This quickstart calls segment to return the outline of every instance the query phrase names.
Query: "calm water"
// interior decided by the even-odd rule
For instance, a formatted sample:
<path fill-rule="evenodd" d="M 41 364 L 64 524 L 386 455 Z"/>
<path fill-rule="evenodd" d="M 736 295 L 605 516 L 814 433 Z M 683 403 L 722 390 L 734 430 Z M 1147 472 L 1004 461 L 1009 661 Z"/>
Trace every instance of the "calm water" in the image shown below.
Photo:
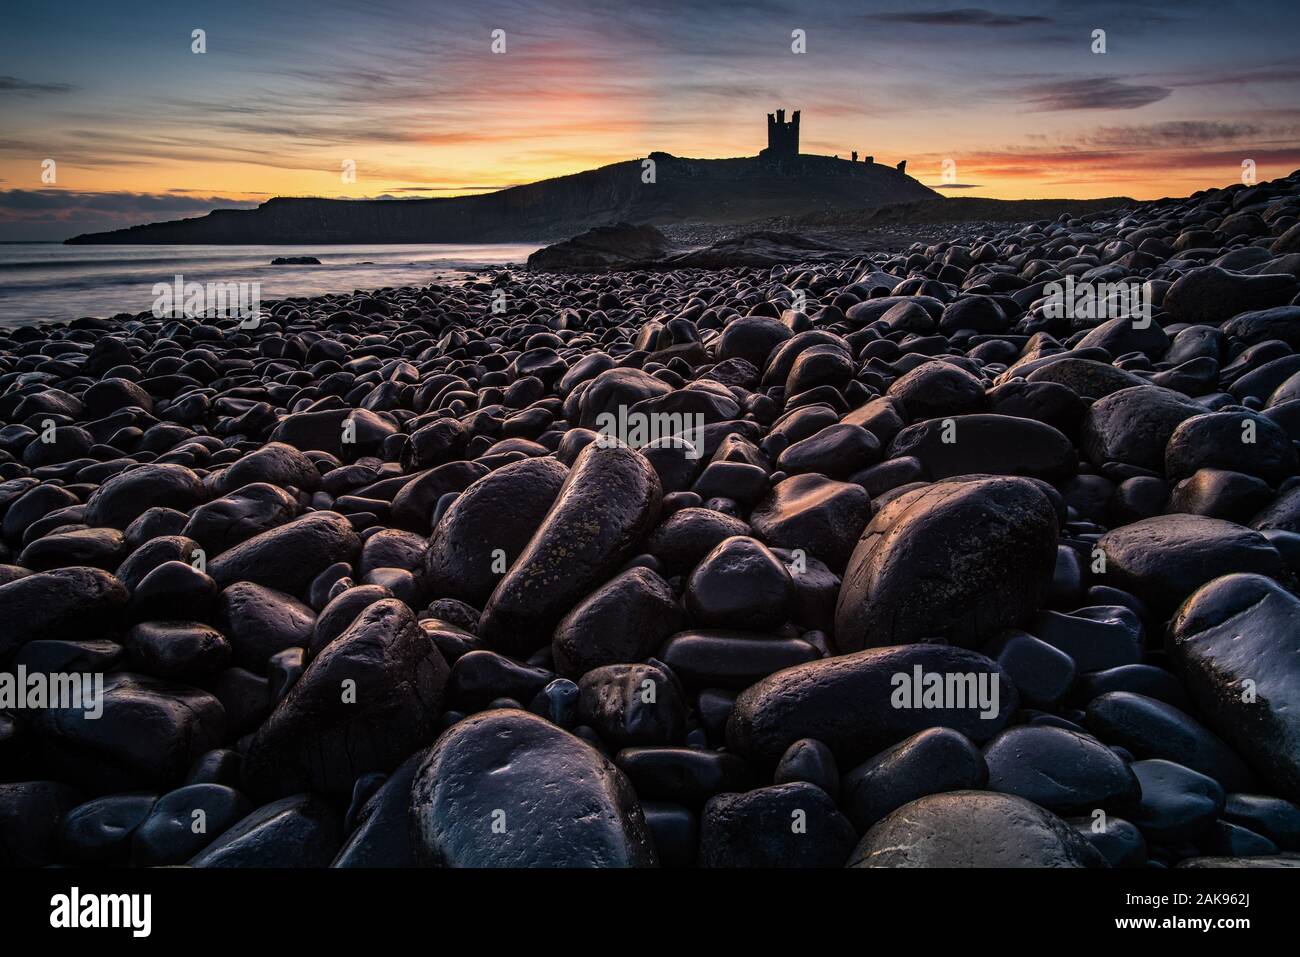
<path fill-rule="evenodd" d="M 523 263 L 536 245 L 208 246 L 145 245 L 125 246 L 66 246 L 58 244 L 0 244 L 0 326 L 67 320 L 85 316 L 105 318 L 121 312 L 137 313 L 152 308 L 154 283 L 172 283 L 179 272 L 186 282 L 259 282 L 262 299 L 349 292 L 391 286 L 417 285 L 462 278 L 474 269 Z M 271 266 L 271 259 L 288 256 L 315 256 L 322 266 Z"/>

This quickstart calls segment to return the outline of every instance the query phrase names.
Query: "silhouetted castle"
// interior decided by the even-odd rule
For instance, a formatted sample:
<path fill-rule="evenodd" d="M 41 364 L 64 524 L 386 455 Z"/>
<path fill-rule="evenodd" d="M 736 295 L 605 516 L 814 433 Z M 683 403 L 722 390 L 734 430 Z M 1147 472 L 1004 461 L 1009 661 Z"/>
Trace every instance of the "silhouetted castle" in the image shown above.
<path fill-rule="evenodd" d="M 780 109 L 767 115 L 768 146 L 759 153 L 759 159 L 780 161 L 791 159 L 799 159 L 800 110 L 794 111 L 790 121 L 785 121 L 785 109 Z M 865 155 L 861 164 L 864 170 L 874 165 L 874 155 Z M 777 167 L 787 171 L 800 169 L 800 163 L 791 164 L 782 162 Z M 853 150 L 848 161 L 856 168 L 859 163 L 859 151 Z M 897 163 L 896 170 L 900 173 L 906 174 L 906 159 Z M 839 161 L 839 153 L 832 158 Z"/>
<path fill-rule="evenodd" d="M 767 113 L 768 147 L 758 154 L 764 158 L 774 158 L 793 157 L 799 155 L 799 137 L 800 111 L 795 110 L 789 123 L 785 119 L 785 109 L 778 109 L 775 114 Z"/>

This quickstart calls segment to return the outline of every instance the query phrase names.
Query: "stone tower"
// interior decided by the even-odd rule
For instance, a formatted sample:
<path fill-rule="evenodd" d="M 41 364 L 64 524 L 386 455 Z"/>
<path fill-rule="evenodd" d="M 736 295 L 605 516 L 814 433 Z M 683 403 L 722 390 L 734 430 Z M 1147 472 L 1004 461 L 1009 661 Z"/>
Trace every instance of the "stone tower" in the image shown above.
<path fill-rule="evenodd" d="M 767 114 L 768 147 L 758 154 L 766 158 L 781 158 L 798 156 L 799 151 L 799 135 L 800 111 L 794 111 L 790 121 L 785 121 L 785 109 L 780 109 L 774 114 Z"/>

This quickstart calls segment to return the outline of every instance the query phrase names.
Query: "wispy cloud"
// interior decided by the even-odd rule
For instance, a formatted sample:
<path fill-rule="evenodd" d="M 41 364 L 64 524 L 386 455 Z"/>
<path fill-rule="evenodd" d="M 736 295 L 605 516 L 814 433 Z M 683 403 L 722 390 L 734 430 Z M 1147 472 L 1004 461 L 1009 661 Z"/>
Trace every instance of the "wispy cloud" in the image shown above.
<path fill-rule="evenodd" d="M 1066 111 L 1106 109 L 1117 110 L 1137 109 L 1163 100 L 1171 95 L 1173 89 L 1153 84 L 1134 84 L 1110 77 L 1085 77 L 1033 85 L 1024 91 L 1024 98 L 1035 111 Z"/>
<path fill-rule="evenodd" d="M 988 28 L 1003 28 L 1052 23 L 1051 18 L 1038 15 L 1021 15 L 997 13 L 983 8 L 961 8 L 949 10 L 935 10 L 900 13 L 882 13 L 869 15 L 868 19 L 890 22 L 940 26 L 968 26 Z"/>
<path fill-rule="evenodd" d="M 15 76 L 0 76 L 0 93 L 13 93 L 30 95 L 43 94 L 58 94 L 72 92 L 76 87 L 66 83 L 42 83 L 26 81 Z"/>

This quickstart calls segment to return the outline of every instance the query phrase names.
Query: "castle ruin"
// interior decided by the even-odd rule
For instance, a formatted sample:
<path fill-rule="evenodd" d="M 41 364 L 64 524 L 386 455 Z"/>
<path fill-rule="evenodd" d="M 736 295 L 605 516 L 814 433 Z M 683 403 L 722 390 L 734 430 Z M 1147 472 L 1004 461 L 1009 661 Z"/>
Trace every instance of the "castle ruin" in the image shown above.
<path fill-rule="evenodd" d="M 785 109 L 778 109 L 775 114 L 767 113 L 768 146 L 758 154 L 764 158 L 777 158 L 796 157 L 799 153 L 799 138 L 800 110 L 794 111 L 790 121 L 785 121 Z"/>

